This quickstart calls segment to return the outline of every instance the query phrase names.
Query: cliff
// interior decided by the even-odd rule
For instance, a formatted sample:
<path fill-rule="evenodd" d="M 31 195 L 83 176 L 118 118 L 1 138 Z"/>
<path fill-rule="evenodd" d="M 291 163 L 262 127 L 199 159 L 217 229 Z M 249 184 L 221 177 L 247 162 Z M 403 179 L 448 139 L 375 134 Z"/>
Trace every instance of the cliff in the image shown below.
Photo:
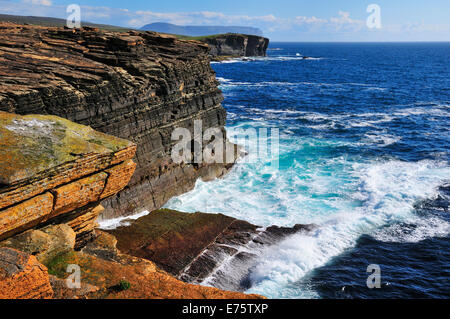
<path fill-rule="evenodd" d="M 213 57 L 239 57 L 262 56 L 266 56 L 266 51 L 269 44 L 269 39 L 260 36 L 240 34 L 229 33 L 209 37 L 199 38 L 199 40 L 208 44 L 210 48 L 210 55 Z"/>
<path fill-rule="evenodd" d="M 19 25 L 3 23 L 0 27 L 0 111 L 21 114 L 53 114 L 90 127 L 98 131 L 129 140 L 138 145 L 134 160 L 138 166 L 129 183 L 121 193 L 103 202 L 104 210 L 101 216 L 107 218 L 134 213 L 143 209 L 152 210 L 159 208 L 170 198 L 190 190 L 198 178 L 213 178 L 223 175 L 233 164 L 173 164 L 170 154 L 174 141 L 170 140 L 174 127 L 184 127 L 193 130 L 193 120 L 202 120 L 203 131 L 214 126 L 224 131 L 226 113 L 221 104 L 223 98 L 213 71 L 210 66 L 207 45 L 194 41 L 185 41 L 151 32 L 136 32 L 118 33 L 89 28 L 73 30 L 69 29 Z"/>
<path fill-rule="evenodd" d="M 132 160 L 137 146 L 128 141 L 103 134 L 92 129 L 54 116 L 34 115 L 21 116 L 0 111 L 0 240 L 7 238 L 31 228 L 56 221 L 68 223 L 75 230 L 77 244 L 81 245 L 92 236 L 98 215 L 101 211 L 100 201 L 116 193 L 127 185 L 136 166 Z"/>
<path fill-rule="evenodd" d="M 43 298 L 259 298 L 262 297 L 184 283 L 158 268 L 153 262 L 121 253 L 116 247 L 116 238 L 95 229 L 98 216 L 102 209 L 100 201 L 114 195 L 127 185 L 135 169 L 132 159 L 137 148 L 134 143 L 95 131 L 91 128 L 55 116 L 43 115 L 22 115 L 0 112 L 0 299 Z M 80 287 L 69 287 L 65 279 L 70 275 L 69 265 L 80 267 Z"/>
<path fill-rule="evenodd" d="M 0 298 L 258 298 L 262 297 L 195 285 L 178 280 L 157 265 L 166 265 L 158 258 L 158 264 L 136 255 L 134 250 L 119 251 L 114 236 L 95 229 L 97 219 L 130 214 L 142 209 L 153 210 L 160 207 L 171 197 L 192 189 L 197 178 L 209 179 L 224 175 L 233 164 L 175 164 L 171 158 L 172 141 L 171 135 L 175 127 L 189 128 L 192 133 L 194 120 L 201 120 L 203 130 L 213 127 L 225 133 L 225 111 L 221 105 L 222 96 L 210 64 L 207 45 L 194 41 L 184 41 L 150 32 L 115 33 L 89 28 L 77 30 L 0 23 Z M 184 268 L 216 237 L 230 229 L 230 218 L 213 218 L 205 224 L 195 218 L 183 227 L 187 240 L 176 243 L 177 237 L 168 223 L 170 243 L 180 247 L 180 251 L 165 247 L 180 257 L 180 265 L 169 259 L 178 270 Z M 69 264 L 81 267 L 81 288 L 69 289 L 65 281 Z M 183 257 L 183 249 L 186 243 L 192 246 Z M 160 234 L 152 239 L 159 241 Z M 153 238 L 143 237 L 144 242 Z"/>

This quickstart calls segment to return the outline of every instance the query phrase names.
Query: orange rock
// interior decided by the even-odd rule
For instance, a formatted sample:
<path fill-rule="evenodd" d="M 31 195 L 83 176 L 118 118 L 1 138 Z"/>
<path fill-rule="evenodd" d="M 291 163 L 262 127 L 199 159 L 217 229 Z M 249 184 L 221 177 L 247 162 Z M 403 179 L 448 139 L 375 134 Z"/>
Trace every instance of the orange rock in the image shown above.
<path fill-rule="evenodd" d="M 95 229 L 98 225 L 97 220 L 99 215 L 104 209 L 100 204 L 97 207 L 91 208 L 74 218 L 73 216 L 68 216 L 64 219 L 68 221 L 67 223 L 74 231 L 76 234 L 76 240 L 75 249 L 79 249 L 83 247 L 88 241 L 95 237 Z"/>
<path fill-rule="evenodd" d="M 108 176 L 106 173 L 101 173 L 87 177 L 60 187 L 52 191 L 55 196 L 55 201 L 54 210 L 51 217 L 71 211 L 79 207 L 82 207 L 88 204 L 88 203 L 98 201 L 105 187 L 106 180 Z"/>
<path fill-rule="evenodd" d="M 0 189 L 0 209 L 32 197 L 45 191 L 70 182 L 133 158 L 136 150 L 136 145 L 126 140 L 95 131 L 90 127 L 77 124 L 55 116 L 41 115 L 29 115 L 23 116 L 0 111 L 0 169 L 0 184 L 4 184 Z"/>
<path fill-rule="evenodd" d="M 81 283 L 97 287 L 100 289 L 88 295 L 89 298 L 154 299 L 260 299 L 265 297 L 258 295 L 250 295 L 238 292 L 225 291 L 215 288 L 190 284 L 180 281 L 157 267 L 153 262 L 139 258 L 120 253 L 115 246 L 117 242 L 112 235 L 99 231 L 99 237 L 94 241 L 90 243 L 80 252 L 74 252 L 58 258 L 58 262 L 51 264 L 51 271 L 62 277 L 67 276 L 66 270 L 68 264 L 75 264 L 80 266 L 81 272 Z M 121 291 L 117 286 L 121 279 L 130 283 L 130 289 Z"/>
<path fill-rule="evenodd" d="M 22 203 L 0 211 L 0 240 L 6 238 L 22 231 L 33 227 L 40 223 L 45 217 L 51 213 L 53 206 L 53 196 L 49 193 L 45 193 L 45 194 L 37 196 Z"/>
<path fill-rule="evenodd" d="M 53 293 L 46 267 L 38 262 L 34 256 L 8 248 L 0 248 L 0 299 L 38 299 L 51 298 Z"/>
<path fill-rule="evenodd" d="M 80 288 L 76 289 L 72 289 L 68 288 L 65 279 L 60 279 L 54 276 L 50 275 L 50 281 L 54 294 L 53 299 L 82 299 L 87 295 L 94 292 L 98 291 L 99 289 L 98 287 L 90 285 L 91 284 L 80 283 Z"/>
<path fill-rule="evenodd" d="M 51 225 L 38 229 L 32 229 L 8 239 L 0 243 L 0 247 L 6 247 L 16 249 L 22 252 L 35 256 L 39 262 L 44 264 L 57 256 L 68 252 L 74 250 L 76 235 L 72 228 L 65 224 L 60 224 L 58 225 Z"/>
<path fill-rule="evenodd" d="M 87 126 L 80 125 L 55 116 L 43 115 L 24 115 L 12 114 L 0 111 L 0 241 L 44 223 L 65 223 L 74 228 L 77 236 L 77 249 L 92 238 L 96 219 L 102 209 L 94 209 L 102 199 L 114 195 L 126 186 L 134 172 L 136 166 L 132 160 L 136 151 L 136 145 L 129 141 L 98 132 Z"/>
<path fill-rule="evenodd" d="M 77 235 L 82 233 L 87 232 L 94 230 L 98 225 L 96 221 L 99 215 L 104 209 L 100 204 L 77 217 L 72 219 L 68 221 L 68 225 L 74 230 Z"/>
<path fill-rule="evenodd" d="M 102 194 L 101 193 L 101 198 L 105 198 L 115 194 L 125 187 L 135 171 L 136 165 L 131 159 L 123 163 L 106 170 L 109 175 L 106 186 Z"/>

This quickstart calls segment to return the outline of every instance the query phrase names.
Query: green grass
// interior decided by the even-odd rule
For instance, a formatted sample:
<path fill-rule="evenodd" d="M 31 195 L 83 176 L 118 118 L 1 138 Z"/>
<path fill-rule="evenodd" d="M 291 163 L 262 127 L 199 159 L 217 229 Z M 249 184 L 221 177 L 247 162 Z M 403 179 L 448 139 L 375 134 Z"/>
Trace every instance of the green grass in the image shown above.
<path fill-rule="evenodd" d="M 124 280 L 121 280 L 117 286 L 118 290 L 120 291 L 124 291 L 130 289 L 131 285 L 128 281 Z"/>
<path fill-rule="evenodd" d="M 59 278 L 64 278 L 68 276 L 69 275 L 67 272 L 67 267 L 70 263 L 69 261 L 73 259 L 75 254 L 71 252 L 67 252 L 69 253 L 62 254 L 57 256 L 44 265 L 48 268 L 48 273 L 55 276 Z"/>

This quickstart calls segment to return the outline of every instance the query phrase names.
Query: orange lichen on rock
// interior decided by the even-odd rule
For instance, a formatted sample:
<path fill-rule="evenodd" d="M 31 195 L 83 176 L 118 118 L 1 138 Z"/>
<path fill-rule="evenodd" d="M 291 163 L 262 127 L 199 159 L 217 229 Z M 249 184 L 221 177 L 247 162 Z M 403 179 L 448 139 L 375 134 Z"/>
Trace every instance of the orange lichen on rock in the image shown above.
<path fill-rule="evenodd" d="M 77 247 L 80 243 L 78 237 L 88 238 L 87 233 L 94 230 L 96 218 L 102 209 L 94 209 L 102 199 L 115 194 L 125 187 L 133 174 L 136 165 L 132 162 L 136 149 L 136 145 L 128 141 L 95 131 L 89 127 L 77 124 L 55 116 L 37 115 L 29 115 L 23 116 L 0 111 L 0 240 L 4 239 L 44 223 L 50 223 L 59 218 L 78 229 L 77 236 Z M 71 223 L 72 218 L 78 220 Z M 90 215 L 84 218 L 84 214 Z"/>
<path fill-rule="evenodd" d="M 73 252 L 60 257 L 49 265 L 50 271 L 62 278 L 68 275 L 65 271 L 68 264 L 78 264 L 81 269 L 81 282 L 100 288 L 86 296 L 90 298 L 139 299 L 253 299 L 265 298 L 259 295 L 250 295 L 238 292 L 225 291 L 215 288 L 190 284 L 180 281 L 157 267 L 153 262 L 120 253 L 116 247 L 116 239 L 111 235 L 100 231 L 98 236 L 94 241 L 89 243 L 81 252 Z M 129 282 L 131 287 L 126 290 L 117 289 L 117 284 L 122 280 Z"/>
<path fill-rule="evenodd" d="M 105 185 L 108 175 L 102 172 L 79 180 L 57 188 L 51 192 L 55 195 L 55 203 L 52 217 L 60 214 L 72 211 L 77 208 L 87 205 L 88 203 L 98 201 L 105 187 Z"/>
<path fill-rule="evenodd" d="M 37 261 L 36 257 L 10 248 L 0 248 L 0 299 L 36 299 L 53 298 L 53 291 L 50 284 L 48 272 L 46 267 Z"/>
<path fill-rule="evenodd" d="M 103 198 L 110 196 L 117 193 L 126 186 L 131 177 L 135 171 L 136 165 L 132 160 L 128 160 L 123 163 L 106 170 L 109 175 L 106 185 L 101 196 Z"/>
<path fill-rule="evenodd" d="M 35 197 L 19 204 L 3 210 L 0 210 L 0 239 L 6 238 L 13 234 L 35 226 L 41 222 L 47 216 L 52 212 L 53 206 L 53 197 L 50 193 L 46 193 Z"/>

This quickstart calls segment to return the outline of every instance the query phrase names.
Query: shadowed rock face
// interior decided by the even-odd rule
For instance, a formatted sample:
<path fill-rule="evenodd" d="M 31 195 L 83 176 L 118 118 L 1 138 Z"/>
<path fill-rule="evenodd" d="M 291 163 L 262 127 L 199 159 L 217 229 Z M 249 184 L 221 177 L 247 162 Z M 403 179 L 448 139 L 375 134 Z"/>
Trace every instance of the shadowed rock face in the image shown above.
<path fill-rule="evenodd" d="M 213 178 L 224 174 L 233 165 L 211 164 L 193 165 L 189 164 L 181 165 L 173 163 L 170 156 L 171 148 L 176 142 L 171 140 L 171 134 L 175 127 L 184 127 L 193 130 L 193 120 L 202 119 L 203 129 L 217 127 L 224 131 L 226 113 L 220 103 L 223 99 L 209 61 L 207 45 L 194 41 L 184 41 L 150 32 L 139 32 L 117 33 L 88 28 L 76 30 L 7 24 L 3 23 L 0 28 L 0 110 L 20 114 L 51 114 L 60 116 L 78 123 L 91 126 L 95 130 L 133 141 L 138 145 L 135 161 L 137 168 L 128 186 L 118 195 L 102 203 L 105 208 L 102 217 L 107 218 L 134 213 L 144 208 L 150 210 L 159 208 L 170 198 L 190 190 L 198 177 Z"/>
<path fill-rule="evenodd" d="M 270 39 L 258 36 L 241 34 L 225 34 L 221 35 L 202 38 L 201 41 L 206 43 L 211 47 L 210 52 L 211 56 L 216 57 L 224 56 L 237 57 L 266 56 L 266 51 L 269 44 L 269 40 Z"/>

